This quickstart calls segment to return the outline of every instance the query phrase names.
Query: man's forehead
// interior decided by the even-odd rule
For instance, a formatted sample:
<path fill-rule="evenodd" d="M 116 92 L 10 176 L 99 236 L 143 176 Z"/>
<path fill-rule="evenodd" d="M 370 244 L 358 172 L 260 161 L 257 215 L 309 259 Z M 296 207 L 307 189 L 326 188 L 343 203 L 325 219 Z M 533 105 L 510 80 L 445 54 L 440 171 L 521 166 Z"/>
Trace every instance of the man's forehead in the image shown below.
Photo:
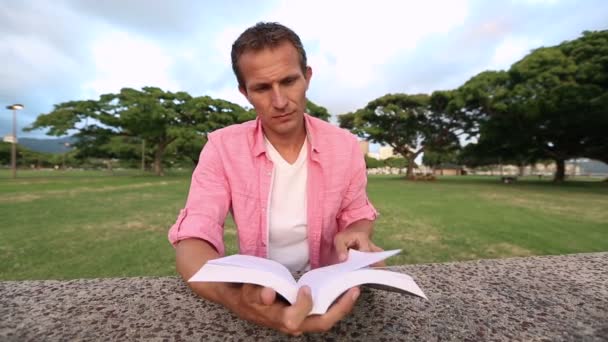
<path fill-rule="evenodd" d="M 299 63 L 299 56 L 296 48 L 288 41 L 285 41 L 278 44 L 265 47 L 258 49 L 249 49 L 243 52 L 239 58 L 239 64 L 245 61 L 249 62 L 254 61 L 259 61 L 262 59 L 268 59 L 272 58 L 276 59 L 283 58 L 287 58 L 291 59 L 294 57 Z"/>
<path fill-rule="evenodd" d="M 251 81 L 262 81 L 266 79 L 271 79 L 287 77 L 293 74 L 297 75 L 301 73 L 299 58 L 297 51 L 291 44 L 287 43 L 287 45 L 264 49 L 256 51 L 248 51 L 244 53 L 239 60 L 239 65 L 243 77 L 247 79 L 248 83 Z"/>

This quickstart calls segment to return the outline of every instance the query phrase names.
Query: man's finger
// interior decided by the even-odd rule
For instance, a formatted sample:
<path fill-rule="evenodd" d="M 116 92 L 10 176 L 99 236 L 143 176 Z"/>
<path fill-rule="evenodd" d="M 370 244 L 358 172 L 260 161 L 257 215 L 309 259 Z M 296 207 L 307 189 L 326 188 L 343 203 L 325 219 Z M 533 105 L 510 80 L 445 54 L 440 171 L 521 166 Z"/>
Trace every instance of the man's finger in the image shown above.
<path fill-rule="evenodd" d="M 374 244 L 375 243 L 370 242 L 370 250 L 373 252 L 380 252 L 384 251 L 383 249 Z M 371 267 L 385 267 L 387 266 L 384 260 L 383 260 L 371 265 Z"/>
<path fill-rule="evenodd" d="M 312 309 L 313 305 L 312 297 L 310 288 L 308 286 L 304 286 L 299 289 L 297 297 L 296 302 L 289 306 L 285 308 L 284 320 L 284 324 L 287 329 L 293 331 L 298 331 L 302 323 L 306 318 Z"/>
<path fill-rule="evenodd" d="M 348 250 L 348 244 L 340 235 L 336 235 L 334 239 L 334 243 L 336 251 L 337 254 L 340 262 L 344 262 L 347 258 Z"/>
<path fill-rule="evenodd" d="M 274 302 L 276 298 L 276 293 L 273 289 L 266 287 L 261 288 L 261 289 L 259 293 L 260 297 L 260 302 L 265 305 L 272 305 Z"/>
<path fill-rule="evenodd" d="M 301 327 L 303 331 L 316 332 L 322 332 L 327 331 L 332 328 L 335 324 L 349 314 L 352 310 L 360 294 L 360 290 L 357 286 L 350 289 L 339 298 L 337 302 L 333 304 L 325 314 L 317 316 L 308 317 L 303 323 Z"/>
<path fill-rule="evenodd" d="M 371 250 L 373 252 L 381 252 L 385 250 L 379 247 L 373 243 L 370 242 Z"/>

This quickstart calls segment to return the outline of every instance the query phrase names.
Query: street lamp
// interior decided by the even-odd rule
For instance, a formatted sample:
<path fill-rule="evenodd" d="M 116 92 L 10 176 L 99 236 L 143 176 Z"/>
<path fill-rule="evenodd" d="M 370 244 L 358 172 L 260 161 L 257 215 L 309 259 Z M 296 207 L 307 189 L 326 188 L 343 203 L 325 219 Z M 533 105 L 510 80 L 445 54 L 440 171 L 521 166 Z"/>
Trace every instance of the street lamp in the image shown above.
<path fill-rule="evenodd" d="M 6 108 L 13 111 L 12 132 L 12 147 L 11 156 L 12 178 L 16 178 L 17 167 L 16 160 L 16 148 L 17 144 L 16 121 L 16 116 L 17 110 L 20 110 L 24 109 L 24 105 L 20 104 L 15 104 L 6 106 Z"/>

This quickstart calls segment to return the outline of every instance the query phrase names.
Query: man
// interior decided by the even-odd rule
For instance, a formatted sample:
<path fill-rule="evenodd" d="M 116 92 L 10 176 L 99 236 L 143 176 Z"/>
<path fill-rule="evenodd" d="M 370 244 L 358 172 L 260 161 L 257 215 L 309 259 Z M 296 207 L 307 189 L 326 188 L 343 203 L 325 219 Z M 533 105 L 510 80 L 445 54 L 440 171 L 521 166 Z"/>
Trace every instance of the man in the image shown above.
<path fill-rule="evenodd" d="M 366 176 L 364 160 L 355 137 L 346 131 L 305 114 L 306 94 L 313 72 L 306 62 L 306 55 L 299 37 L 291 30 L 277 23 L 260 23 L 244 31 L 232 46 L 232 64 L 241 92 L 253 106 L 257 114 L 256 120 L 218 130 L 210 134 L 193 175 L 187 203 L 169 233 L 169 239 L 176 249 L 176 268 L 186 281 L 207 261 L 224 255 L 223 226 L 227 214 L 230 209 L 237 226 L 240 253 L 266 257 L 279 261 L 293 271 L 301 271 L 343 261 L 349 248 L 370 251 L 381 250 L 371 242 L 373 222 L 378 215 L 366 196 Z M 313 306 L 309 287 L 300 289 L 296 303 L 289 305 L 278 299 L 272 289 L 247 284 L 238 286 L 224 283 L 189 283 L 194 292 L 206 299 L 222 304 L 241 318 L 294 335 L 305 332 L 326 331 L 350 312 L 359 294 L 359 288 L 350 289 L 324 315 L 308 316 Z"/>

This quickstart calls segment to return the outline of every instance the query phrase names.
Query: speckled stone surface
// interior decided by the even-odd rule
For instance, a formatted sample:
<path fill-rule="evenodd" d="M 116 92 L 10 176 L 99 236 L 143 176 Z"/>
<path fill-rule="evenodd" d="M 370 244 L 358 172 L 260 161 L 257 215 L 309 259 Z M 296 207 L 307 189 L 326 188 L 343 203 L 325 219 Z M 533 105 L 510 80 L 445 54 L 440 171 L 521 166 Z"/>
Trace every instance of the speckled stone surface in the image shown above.
<path fill-rule="evenodd" d="M 400 266 L 392 269 L 413 275 L 430 300 L 370 289 L 365 289 L 353 313 L 328 333 L 305 335 L 294 340 L 350 340 L 373 341 L 406 340 L 435 341 L 455 340 L 460 341 L 494 340 L 503 341 L 608 341 L 608 252 L 562 256 L 521 258 L 454 263 Z M 196 298 L 178 277 L 159 278 L 133 278 L 44 281 L 0 282 L 0 341 L 121 340 L 180 341 L 184 340 L 201 341 L 227 340 L 262 341 L 288 339 L 285 335 L 239 320 L 221 307 Z"/>

